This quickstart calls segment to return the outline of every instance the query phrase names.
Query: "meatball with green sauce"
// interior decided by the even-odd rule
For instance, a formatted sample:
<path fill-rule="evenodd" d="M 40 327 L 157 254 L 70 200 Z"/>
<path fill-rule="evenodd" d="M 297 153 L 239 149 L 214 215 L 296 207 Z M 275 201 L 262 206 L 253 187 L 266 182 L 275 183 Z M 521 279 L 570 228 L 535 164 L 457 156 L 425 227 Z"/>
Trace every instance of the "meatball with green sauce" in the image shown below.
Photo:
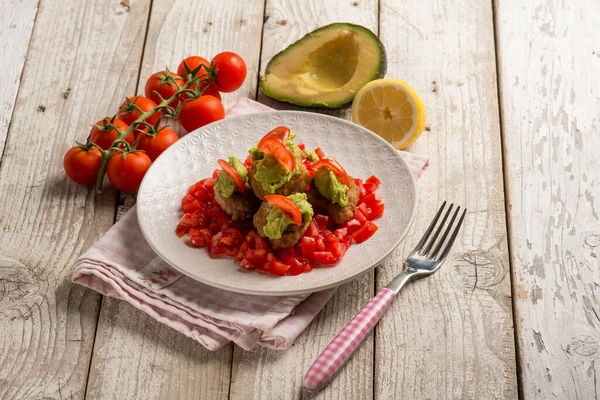
<path fill-rule="evenodd" d="M 229 163 L 240 176 L 245 183 L 246 187 L 245 193 L 241 193 L 237 188 L 233 179 L 230 175 L 223 171 L 220 172 L 214 184 L 214 197 L 216 202 L 220 205 L 224 212 L 231 216 L 234 221 L 246 219 L 250 219 L 257 206 L 258 202 L 247 182 L 247 170 L 237 157 L 229 157 Z"/>
<path fill-rule="evenodd" d="M 314 179 L 314 186 L 307 192 L 308 200 L 313 206 L 317 212 L 322 212 L 328 215 L 338 224 L 342 224 L 352 219 L 360 196 L 360 190 L 353 178 L 349 176 L 349 186 L 344 185 L 329 168 L 322 168 L 315 172 Z"/>
<path fill-rule="evenodd" d="M 272 249 L 291 247 L 298 243 L 306 231 L 313 216 L 313 210 L 311 204 L 307 202 L 307 197 L 306 193 L 297 193 L 286 197 L 297 205 L 302 215 L 302 225 L 295 224 L 281 209 L 266 201 L 264 201 L 256 213 L 253 218 L 253 223 L 258 233 L 262 237 L 267 238 L 270 244 Z"/>
<path fill-rule="evenodd" d="M 265 195 L 274 194 L 278 194 L 286 196 L 300 192 L 306 192 L 306 189 L 311 180 L 311 176 L 302 162 L 305 153 L 297 147 L 293 141 L 294 133 L 289 139 L 284 142 L 294 156 L 296 163 L 295 171 L 291 172 L 286 169 L 273 157 L 260 151 L 255 147 L 250 149 L 249 153 L 253 161 L 250 173 L 250 184 L 256 196 L 262 200 Z"/>

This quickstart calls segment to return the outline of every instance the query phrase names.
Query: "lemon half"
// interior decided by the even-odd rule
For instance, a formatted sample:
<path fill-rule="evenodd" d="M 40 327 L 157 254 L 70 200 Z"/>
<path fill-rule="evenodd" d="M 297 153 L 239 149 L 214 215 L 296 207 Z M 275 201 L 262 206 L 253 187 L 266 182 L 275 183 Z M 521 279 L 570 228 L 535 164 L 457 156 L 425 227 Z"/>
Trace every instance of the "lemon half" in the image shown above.
<path fill-rule="evenodd" d="M 424 103 L 414 90 L 405 82 L 394 79 L 379 79 L 368 83 L 358 91 L 352 104 L 352 121 L 370 130 L 386 140 L 398 149 L 406 148 L 420 136 L 426 126 L 426 113 Z"/>

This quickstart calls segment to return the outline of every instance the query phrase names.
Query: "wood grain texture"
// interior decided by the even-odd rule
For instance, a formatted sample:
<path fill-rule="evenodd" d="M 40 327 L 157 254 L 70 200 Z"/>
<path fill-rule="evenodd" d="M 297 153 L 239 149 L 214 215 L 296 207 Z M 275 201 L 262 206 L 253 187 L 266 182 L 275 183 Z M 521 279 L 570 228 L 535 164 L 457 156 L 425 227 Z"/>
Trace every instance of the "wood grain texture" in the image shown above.
<path fill-rule="evenodd" d="M 456 1 L 451 5 L 446 1 L 430 0 L 416 2 L 381 0 L 380 36 L 387 48 L 389 60 L 387 76 L 405 80 L 421 95 L 427 108 L 428 129 L 410 150 L 430 156 L 430 166 L 418 183 L 419 197 L 417 213 L 409 234 L 398 250 L 377 272 L 377 285 L 380 290 L 403 268 L 402 262 L 420 238 L 444 199 L 469 209 L 461 232 L 446 263 L 433 276 L 408 284 L 376 328 L 375 398 L 382 399 L 482 398 L 515 398 L 517 394 L 509 267 L 505 221 L 501 145 L 496 80 L 492 9 L 489 1 Z"/>
<path fill-rule="evenodd" d="M 17 94 L 33 28 L 39 0 L 20 0 L 16 2 L 11 0 L 0 0 L 0 7 L 0 44 L 0 51 L 3 56 L 0 60 L 0 69 L 3 73 L 3 82 L 0 86 L 0 158 L 3 150 Z"/>
<path fill-rule="evenodd" d="M 341 287 L 320 314 L 299 337 L 291 348 L 284 352 L 260 348 L 251 352 L 246 352 L 236 346 L 234 351 L 233 372 L 230 393 L 230 399 L 291 399 L 312 398 L 335 399 L 371 399 L 373 395 L 373 338 L 371 334 L 352 360 L 329 386 L 315 395 L 302 391 L 302 383 L 305 373 L 321 351 L 329 342 L 373 296 L 374 274 L 370 272 L 353 282 Z M 334 2 L 312 1 L 303 2 L 291 1 L 269 1 L 266 7 L 261 62 L 262 70 L 273 55 L 315 28 L 332 22 L 345 21 L 361 24 L 376 32 L 378 7 L 376 0 Z M 292 106 L 274 101 L 260 93 L 259 101 L 278 109 L 296 109 Z M 327 114 L 349 119 L 349 109 L 327 111 Z"/>
<path fill-rule="evenodd" d="M 553 0 L 524 2 L 510 0 L 496 2 L 496 20 L 499 56 L 499 66 L 507 189 L 508 193 L 518 349 L 524 398 L 598 399 L 600 394 L 600 166 L 598 159 L 600 144 L 600 83 L 595 77 L 600 76 L 600 27 L 596 21 L 600 11 L 600 3 L 580 0 L 567 2 Z"/>
<path fill-rule="evenodd" d="M 112 224 L 116 193 L 108 188 L 101 196 L 95 196 L 92 188 L 76 185 L 66 178 L 62 165 L 63 153 L 77 140 L 84 140 L 92 123 L 116 109 L 125 93 L 134 88 L 147 18 L 148 2 L 140 2 L 138 9 L 127 12 L 111 1 L 93 0 L 70 3 L 43 0 L 40 4 L 0 170 L 0 399 L 83 398 L 96 323 L 100 296 L 69 282 L 76 257 Z M 69 96 L 62 95 L 70 88 Z"/>
<path fill-rule="evenodd" d="M 101 309 L 88 388 L 88 398 L 93 399 L 103 398 L 188 399 L 225 399 L 228 395 L 232 354 L 232 346 L 227 346 L 215 352 L 208 351 L 197 342 L 156 321 L 146 314 L 121 301 L 105 297 Z M 187 56 L 200 55 L 210 60 L 216 53 L 229 50 L 240 54 L 247 63 L 248 77 L 242 88 L 233 93 L 223 95 L 224 104 L 228 109 L 239 97 L 256 97 L 261 31 L 265 4 L 260 0 L 247 1 L 242 3 L 232 0 L 216 2 L 198 2 L 187 0 L 153 2 L 140 78 L 138 93 L 142 93 L 146 79 L 154 72 L 164 69 L 165 65 L 175 71 L 180 61 Z M 120 215 L 133 205 L 134 196 L 122 196 L 124 206 L 119 208 Z M 174 124 L 176 130 L 181 132 L 181 128 Z"/>

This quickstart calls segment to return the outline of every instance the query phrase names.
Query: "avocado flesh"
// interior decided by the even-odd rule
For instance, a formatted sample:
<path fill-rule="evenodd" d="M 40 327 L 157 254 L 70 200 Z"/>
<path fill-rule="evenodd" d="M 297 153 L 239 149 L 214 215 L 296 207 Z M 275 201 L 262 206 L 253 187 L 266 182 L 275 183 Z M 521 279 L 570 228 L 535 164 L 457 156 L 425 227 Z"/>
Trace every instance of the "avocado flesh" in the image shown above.
<path fill-rule="evenodd" d="M 262 91 L 268 96 L 277 100 L 305 106 L 327 107 L 331 108 L 338 107 L 352 101 L 357 91 L 368 82 L 382 76 L 385 71 L 385 51 L 381 43 L 373 33 L 366 28 L 356 25 L 339 23 L 323 27 L 307 35 L 278 54 L 270 61 L 260 83 Z"/>

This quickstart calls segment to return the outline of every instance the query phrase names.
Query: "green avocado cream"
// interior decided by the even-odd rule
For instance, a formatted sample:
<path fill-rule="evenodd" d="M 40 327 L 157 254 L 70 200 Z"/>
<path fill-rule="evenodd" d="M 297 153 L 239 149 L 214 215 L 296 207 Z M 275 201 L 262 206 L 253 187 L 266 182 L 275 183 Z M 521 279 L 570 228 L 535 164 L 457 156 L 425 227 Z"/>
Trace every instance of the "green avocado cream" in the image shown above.
<path fill-rule="evenodd" d="M 277 239 L 281 238 L 284 232 L 292 222 L 290 218 L 280 209 L 277 207 L 273 207 L 267 217 L 267 223 L 264 227 L 263 230 L 267 237 L 271 239 Z M 307 226 L 310 222 L 313 216 L 313 211 L 312 206 L 308 203 L 306 193 L 297 193 L 286 197 L 293 201 L 298 207 L 302 215 L 302 226 Z"/>
<path fill-rule="evenodd" d="M 222 197 L 229 198 L 237 189 L 234 180 L 228 174 L 223 171 L 222 170 L 219 174 L 214 186 L 214 189 L 218 190 Z M 246 182 L 247 172 L 246 168 L 237 157 L 229 157 L 229 163 L 235 170 L 240 176 L 244 182 Z"/>
<path fill-rule="evenodd" d="M 305 151 L 305 157 L 311 161 L 312 162 L 316 162 L 320 159 L 319 158 L 315 151 Z"/>
<path fill-rule="evenodd" d="M 349 188 L 341 182 L 333 172 L 328 168 L 322 168 L 315 172 L 314 179 L 315 185 L 319 193 L 334 203 L 337 203 L 344 208 L 348 203 L 347 192 Z"/>
<path fill-rule="evenodd" d="M 256 166 L 256 172 L 253 178 L 262 184 L 263 191 L 267 194 L 273 194 L 290 180 L 294 174 L 298 174 L 298 167 L 302 161 L 301 156 L 302 152 L 293 141 L 296 134 L 292 133 L 289 139 L 284 141 L 285 145 L 290 149 L 296 160 L 296 167 L 293 173 L 287 170 L 273 157 L 260 151 L 257 147 L 249 148 L 249 156 L 255 161 L 259 161 Z"/>

